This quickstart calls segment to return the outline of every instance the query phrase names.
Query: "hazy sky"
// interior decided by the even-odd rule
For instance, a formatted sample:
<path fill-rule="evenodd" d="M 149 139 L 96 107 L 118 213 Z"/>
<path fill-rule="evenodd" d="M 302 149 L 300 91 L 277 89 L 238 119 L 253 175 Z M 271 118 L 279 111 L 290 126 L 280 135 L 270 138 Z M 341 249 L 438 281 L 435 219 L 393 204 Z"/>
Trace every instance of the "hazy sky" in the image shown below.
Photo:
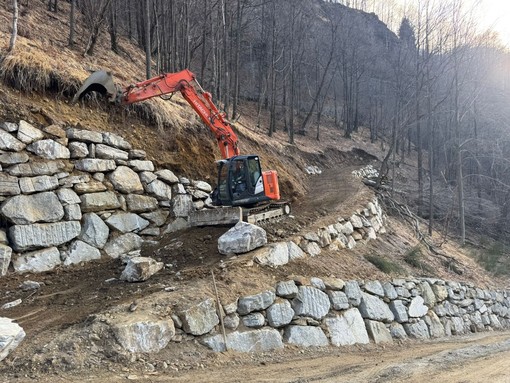
<path fill-rule="evenodd" d="M 510 0 L 482 0 L 480 12 L 480 23 L 485 29 L 490 27 L 499 33 L 503 43 L 510 47 Z"/>

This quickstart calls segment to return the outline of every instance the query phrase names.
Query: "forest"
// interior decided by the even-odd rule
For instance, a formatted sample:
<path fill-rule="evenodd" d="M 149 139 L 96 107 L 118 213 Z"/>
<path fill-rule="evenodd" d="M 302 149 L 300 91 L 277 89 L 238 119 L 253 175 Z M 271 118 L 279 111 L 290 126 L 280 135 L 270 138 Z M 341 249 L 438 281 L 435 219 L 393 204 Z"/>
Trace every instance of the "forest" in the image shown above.
<path fill-rule="evenodd" d="M 507 222 L 510 211 L 510 150 L 506 148 L 510 121 L 509 96 L 510 54 L 493 31 L 480 30 L 474 9 L 461 0 L 422 0 L 402 13 L 394 1 L 255 0 L 36 0 L 46 4 L 49 12 L 67 12 L 69 19 L 69 49 L 83 49 L 82 55 L 94 56 L 97 41 L 107 42 L 114 53 L 125 54 L 118 42 L 121 37 L 135 42 L 146 54 L 145 76 L 149 78 L 163 72 L 174 72 L 187 68 L 194 72 L 205 89 L 211 90 L 216 100 L 234 122 L 247 102 L 256 105 L 258 128 L 270 136 L 276 131 L 285 131 L 291 145 L 297 135 L 307 135 L 321 141 L 321 127 L 331 123 L 346 140 L 362 127 L 370 132 L 370 141 L 380 143 L 386 154 L 381 163 L 379 182 L 384 180 L 392 193 L 398 192 L 393 186 L 395 169 L 411 157 L 416 163 L 417 190 L 404 201 L 414 207 L 418 215 L 428 220 L 429 229 L 447 227 L 457 229 L 463 244 L 466 240 L 466 230 L 477 230 L 482 227 L 493 237 L 503 239 L 510 228 Z M 10 49 L 16 44 L 18 12 L 29 6 L 29 0 L 12 0 L 12 34 Z M 87 40 L 85 49 L 74 44 L 79 35 Z M 79 17 L 89 28 L 78 30 L 75 23 Z M 262 115 L 269 115 L 269 124 L 262 126 Z"/>

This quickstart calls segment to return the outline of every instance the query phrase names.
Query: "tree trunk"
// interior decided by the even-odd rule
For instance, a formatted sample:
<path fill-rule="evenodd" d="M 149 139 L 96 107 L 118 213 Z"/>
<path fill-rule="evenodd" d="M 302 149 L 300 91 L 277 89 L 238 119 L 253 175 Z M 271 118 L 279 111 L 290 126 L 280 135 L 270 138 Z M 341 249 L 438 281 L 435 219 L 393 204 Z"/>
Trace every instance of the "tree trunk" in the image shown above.
<path fill-rule="evenodd" d="M 116 8 L 117 0 L 112 0 L 110 7 L 109 18 L 109 26 L 110 42 L 111 50 L 116 53 L 118 54 L 117 31 L 117 17 Z"/>
<path fill-rule="evenodd" d="M 70 20 L 70 30 L 68 44 L 71 49 L 74 45 L 75 23 L 75 14 L 76 4 L 76 0 L 71 0 Z"/>
<path fill-rule="evenodd" d="M 145 21 L 144 19 L 145 31 L 145 49 L 146 71 L 146 78 L 148 79 L 152 77 L 151 68 L 151 44 L 150 21 L 150 0 L 145 0 L 145 6 L 144 13 Z"/>
<path fill-rule="evenodd" d="M 99 10 L 93 20 L 91 28 L 91 32 L 87 46 L 85 50 L 85 55 L 93 55 L 96 43 L 99 36 L 100 30 L 106 14 L 106 12 L 109 7 L 111 0 L 105 0 L 101 5 Z"/>
<path fill-rule="evenodd" d="M 17 25 L 18 21 L 18 4 L 17 0 L 13 0 L 13 13 L 12 32 L 10 42 L 8 50 L 10 52 L 14 49 L 17 37 L 18 31 Z"/>

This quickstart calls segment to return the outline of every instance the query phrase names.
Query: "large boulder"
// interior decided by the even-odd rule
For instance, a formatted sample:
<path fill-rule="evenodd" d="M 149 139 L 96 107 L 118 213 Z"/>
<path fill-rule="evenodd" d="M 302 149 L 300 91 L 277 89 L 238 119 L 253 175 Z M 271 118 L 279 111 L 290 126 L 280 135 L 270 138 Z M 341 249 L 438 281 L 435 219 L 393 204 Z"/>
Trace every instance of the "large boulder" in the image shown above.
<path fill-rule="evenodd" d="M 103 138 L 103 142 L 108 145 L 112 146 L 119 149 L 126 150 L 131 150 L 132 148 L 131 144 L 122 137 L 116 134 L 109 132 L 106 132 L 102 133 Z"/>
<path fill-rule="evenodd" d="M 276 296 L 273 291 L 269 290 L 252 296 L 247 296 L 239 298 L 237 310 L 239 314 L 244 315 L 248 314 L 255 311 L 260 311 L 265 309 L 271 305 L 274 301 Z"/>
<path fill-rule="evenodd" d="M 88 244 L 97 248 L 102 249 L 105 245 L 108 239 L 109 233 L 109 228 L 104 222 L 97 214 L 93 213 L 88 213 L 83 215 L 82 222 L 82 228 L 78 238 Z"/>
<path fill-rule="evenodd" d="M 134 250 L 139 250 L 143 242 L 142 238 L 138 235 L 133 233 L 127 233 L 111 240 L 104 246 L 104 250 L 107 254 L 109 256 L 113 258 L 117 258 L 124 254 L 128 253 Z"/>
<path fill-rule="evenodd" d="M 21 141 L 26 144 L 30 144 L 33 142 L 43 139 L 44 135 L 42 131 L 36 128 L 27 122 L 22 120 L 19 123 L 17 133 L 17 138 Z"/>
<path fill-rule="evenodd" d="M 127 161 L 129 156 L 128 152 L 117 148 L 114 148 L 110 146 L 102 144 L 97 144 L 95 149 L 96 151 L 96 157 L 102 159 L 109 159 Z"/>
<path fill-rule="evenodd" d="M 216 352 L 223 352 L 229 350 L 240 352 L 266 352 L 281 349 L 284 347 L 280 333 L 276 329 L 266 328 L 243 332 L 234 332 L 226 335 L 226 346 L 223 335 L 220 334 L 205 338 L 202 342 L 211 349 Z"/>
<path fill-rule="evenodd" d="M 43 158 L 50 159 L 70 159 L 70 153 L 69 149 L 65 146 L 51 139 L 46 139 L 44 140 L 36 141 L 28 146 L 27 150 Z"/>
<path fill-rule="evenodd" d="M 287 300 L 283 300 L 273 304 L 267 308 L 266 313 L 267 319 L 270 326 L 275 328 L 282 327 L 290 323 L 293 318 L 295 313 L 291 306 L 290 302 Z"/>
<path fill-rule="evenodd" d="M 31 195 L 20 195 L 12 197 L 4 202 L 1 207 L 0 210 L 2 214 L 15 224 L 20 225 L 27 225 L 39 222 L 59 222 L 64 216 L 64 209 L 57 196 L 54 192 L 44 192 Z"/>
<path fill-rule="evenodd" d="M 424 320 L 419 320 L 418 322 L 412 323 L 407 323 L 403 324 L 405 330 L 407 334 L 410 338 L 421 339 L 429 339 L 430 337 L 429 329 L 428 329 L 427 325 Z M 459 318 L 458 318 L 452 318 L 455 319 L 460 319 L 461 322 L 463 320 Z"/>
<path fill-rule="evenodd" d="M 173 198 L 172 203 L 172 210 L 175 217 L 187 217 L 191 214 L 189 213 L 194 210 L 194 207 L 191 195 L 183 194 L 178 194 Z"/>
<path fill-rule="evenodd" d="M 44 176 L 28 177 L 23 177 L 19 179 L 19 185 L 22 193 L 27 194 L 52 190 L 56 189 L 59 185 L 58 178 L 55 176 L 42 175 Z"/>
<path fill-rule="evenodd" d="M 133 194 L 129 194 L 125 197 L 127 205 L 129 211 L 136 213 L 148 212 L 156 210 L 158 207 L 158 200 L 150 196 Z"/>
<path fill-rule="evenodd" d="M 16 272 L 33 272 L 37 273 L 51 270 L 61 263 L 59 250 L 55 247 L 25 253 L 13 259 L 13 265 Z"/>
<path fill-rule="evenodd" d="M 25 333 L 22 327 L 12 321 L 10 318 L 0 317 L 0 361 L 6 358 L 12 351 L 16 349 L 21 342 L 25 337 Z"/>
<path fill-rule="evenodd" d="M 370 336 L 376 344 L 383 343 L 390 343 L 393 341 L 391 333 L 382 322 L 368 320 L 365 320 L 367 331 Z"/>
<path fill-rule="evenodd" d="M 393 314 L 394 314 L 395 320 L 399 323 L 404 323 L 408 322 L 409 318 L 407 313 L 407 309 L 406 307 L 401 300 L 395 300 L 391 302 L 390 301 L 389 307 Z"/>
<path fill-rule="evenodd" d="M 117 319 L 110 324 L 116 339 L 121 346 L 126 350 L 132 353 L 155 353 L 165 348 L 171 340 L 175 334 L 174 322 L 170 318 L 162 319 L 150 318 L 135 315 Z"/>
<path fill-rule="evenodd" d="M 222 254 L 226 255 L 231 254 L 239 254 L 248 252 L 264 245 L 267 243 L 267 238 L 265 230 L 255 225 L 240 221 L 234 227 L 229 230 L 218 239 L 218 251 Z"/>
<path fill-rule="evenodd" d="M 325 321 L 326 327 L 329 333 L 332 344 L 336 346 L 343 346 L 357 344 L 357 343 L 364 344 L 369 344 L 369 339 L 363 319 L 358 309 L 353 308 L 346 311 L 341 315 L 333 318 L 326 318 Z"/>
<path fill-rule="evenodd" d="M 326 316 L 330 309 L 331 304 L 327 294 L 316 288 L 308 286 L 300 286 L 298 294 L 292 301 L 292 307 L 297 315 L 300 316 L 310 317 L 319 320 Z"/>
<path fill-rule="evenodd" d="M 178 177 L 171 171 L 167 169 L 163 169 L 155 172 L 158 178 L 171 185 L 178 183 L 179 181 Z"/>
<path fill-rule="evenodd" d="M 0 130 L 0 150 L 4 150 L 8 151 L 19 152 L 24 149 L 25 149 L 26 145 L 26 144 L 21 141 L 17 139 L 7 132 L 3 130 Z"/>
<path fill-rule="evenodd" d="M 81 204 L 81 208 L 83 212 L 98 212 L 102 211 L 107 210 L 117 209 L 121 207 L 121 204 L 115 193 L 111 191 L 107 191 L 96 193 L 84 194 L 80 196 Z"/>
<path fill-rule="evenodd" d="M 148 226 L 150 222 L 134 213 L 116 213 L 109 217 L 106 222 L 110 227 L 119 231 L 123 233 L 132 232 L 138 232 L 142 230 Z"/>
<path fill-rule="evenodd" d="M 421 296 L 417 296 L 412 299 L 410 304 L 409 306 L 408 313 L 410 317 L 422 317 L 427 314 L 428 310 L 428 307 L 424 305 L 424 300 Z"/>
<path fill-rule="evenodd" d="M 85 158 L 75 161 L 75 169 L 91 173 L 102 172 L 106 172 L 115 170 L 117 166 L 114 160 L 108 159 Z"/>
<path fill-rule="evenodd" d="M 363 318 L 372 320 L 377 321 L 382 321 L 388 323 L 392 322 L 394 319 L 394 315 L 388 306 L 384 301 L 377 297 L 366 293 L 362 293 L 362 297 L 359 309 Z"/>
<path fill-rule="evenodd" d="M 216 311 L 215 304 L 213 299 L 209 298 L 195 305 L 192 305 L 184 309 L 179 310 L 177 314 L 182 322 L 182 326 L 183 330 L 192 335 L 202 335 L 209 332 L 220 322 Z"/>
<path fill-rule="evenodd" d="M 254 256 L 254 260 L 258 263 L 262 265 L 273 267 L 281 266 L 287 264 L 289 261 L 289 248 L 286 242 L 280 242 L 276 243 L 272 243 L 265 247 L 257 250 Z"/>
<path fill-rule="evenodd" d="M 172 189 L 169 185 L 162 181 L 156 179 L 145 185 L 145 191 L 150 194 L 151 194 L 157 199 L 163 201 L 170 201 L 172 197 Z"/>
<path fill-rule="evenodd" d="M 74 264 L 78 264 L 82 262 L 86 262 L 94 260 L 100 259 L 101 257 L 100 251 L 96 248 L 80 240 L 76 240 L 71 243 L 68 250 L 64 254 L 64 265 L 68 266 Z"/>
<path fill-rule="evenodd" d="M 313 347 L 328 346 L 329 344 L 328 339 L 320 327 L 291 325 L 286 328 L 284 334 L 284 340 L 286 343 L 293 344 L 300 347 Z"/>
<path fill-rule="evenodd" d="M 13 196 L 18 195 L 22 192 L 21 191 L 19 186 L 18 177 L 11 176 L 4 173 L 0 173 L 0 195 L 5 196 Z"/>
<path fill-rule="evenodd" d="M 21 252 L 34 249 L 54 246 L 58 246 L 70 241 L 75 238 L 80 234 L 81 228 L 80 222 L 76 221 L 60 221 L 62 222 L 27 225 L 15 225 L 9 228 L 9 237 L 14 250 Z"/>
<path fill-rule="evenodd" d="M 139 177 L 137 173 L 130 168 L 126 166 L 119 166 L 109 175 L 109 179 L 112 183 L 115 189 L 121 193 L 130 194 L 130 193 L 139 194 L 143 193 L 144 189 Z"/>
<path fill-rule="evenodd" d="M 42 175 L 54 175 L 63 171 L 67 167 L 65 163 L 61 160 L 46 160 L 48 161 L 43 161 L 22 163 L 11 166 L 7 169 L 7 173 L 13 176 L 22 177 L 26 177 Z"/>
<path fill-rule="evenodd" d="M 153 259 L 148 257 L 133 257 L 129 259 L 127 264 L 120 277 L 120 279 L 129 282 L 141 282 L 145 281 L 164 267 L 164 264 Z"/>
<path fill-rule="evenodd" d="M 67 131 L 67 136 L 70 140 L 74 140 L 89 143 L 94 143 L 98 144 L 103 143 L 103 136 L 101 133 L 83 129 L 73 128 L 69 128 Z"/>

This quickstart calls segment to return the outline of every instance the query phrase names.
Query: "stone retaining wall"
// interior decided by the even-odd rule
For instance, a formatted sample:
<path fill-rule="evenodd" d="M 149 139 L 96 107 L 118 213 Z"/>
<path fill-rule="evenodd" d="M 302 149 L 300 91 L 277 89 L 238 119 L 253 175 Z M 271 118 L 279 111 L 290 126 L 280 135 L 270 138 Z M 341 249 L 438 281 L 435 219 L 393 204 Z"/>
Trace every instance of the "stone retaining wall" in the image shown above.
<path fill-rule="evenodd" d="M 50 270 L 59 265 L 70 265 L 100 258 L 103 254 L 115 258 L 123 254 L 138 251 L 144 241 L 159 236 L 162 232 L 182 229 L 188 225 L 187 218 L 191 210 L 203 208 L 212 204 L 209 194 L 212 186 L 202 181 L 190 181 L 184 177 L 179 178 L 169 169 L 156 170 L 152 161 L 146 160 L 145 151 L 133 149 L 130 143 L 118 135 L 52 125 L 39 129 L 24 121 L 18 123 L 0 122 L 0 216 L 4 224 L 4 229 L 0 230 L 0 276 L 7 274 L 11 261 L 15 272 L 40 272 Z"/>
<path fill-rule="evenodd" d="M 274 290 L 268 290 L 255 295 L 240 297 L 237 302 L 222 306 L 224 313 L 223 321 L 227 330 L 226 340 L 228 349 L 239 351 L 265 351 L 281 348 L 287 343 L 301 347 L 318 346 L 342 346 L 358 344 L 391 342 L 395 339 L 425 339 L 510 328 L 510 292 L 481 289 L 470 284 L 426 278 L 420 279 L 395 279 L 390 282 L 370 281 L 344 281 L 334 278 L 294 278 L 276 283 Z M 195 310 L 196 315 L 178 314 L 176 326 L 180 332 L 188 335 L 207 334 L 199 338 L 203 344 L 215 351 L 225 351 L 225 342 L 219 326 L 215 308 L 210 303 L 208 315 L 200 315 Z M 193 333 L 189 331 L 190 323 L 200 323 L 202 327 Z"/>
<path fill-rule="evenodd" d="M 316 231 L 307 233 L 296 237 L 291 241 L 287 242 L 275 242 L 253 252 L 253 259 L 260 264 L 272 267 L 276 267 L 284 265 L 295 259 L 307 256 L 314 257 L 320 255 L 323 249 L 334 251 L 341 249 L 352 249 L 356 246 L 367 241 L 377 239 L 377 234 L 383 234 L 387 231 L 384 226 L 386 218 L 377 198 L 374 198 L 371 202 L 348 217 L 339 217 L 333 222 L 326 226 L 321 228 Z"/>

